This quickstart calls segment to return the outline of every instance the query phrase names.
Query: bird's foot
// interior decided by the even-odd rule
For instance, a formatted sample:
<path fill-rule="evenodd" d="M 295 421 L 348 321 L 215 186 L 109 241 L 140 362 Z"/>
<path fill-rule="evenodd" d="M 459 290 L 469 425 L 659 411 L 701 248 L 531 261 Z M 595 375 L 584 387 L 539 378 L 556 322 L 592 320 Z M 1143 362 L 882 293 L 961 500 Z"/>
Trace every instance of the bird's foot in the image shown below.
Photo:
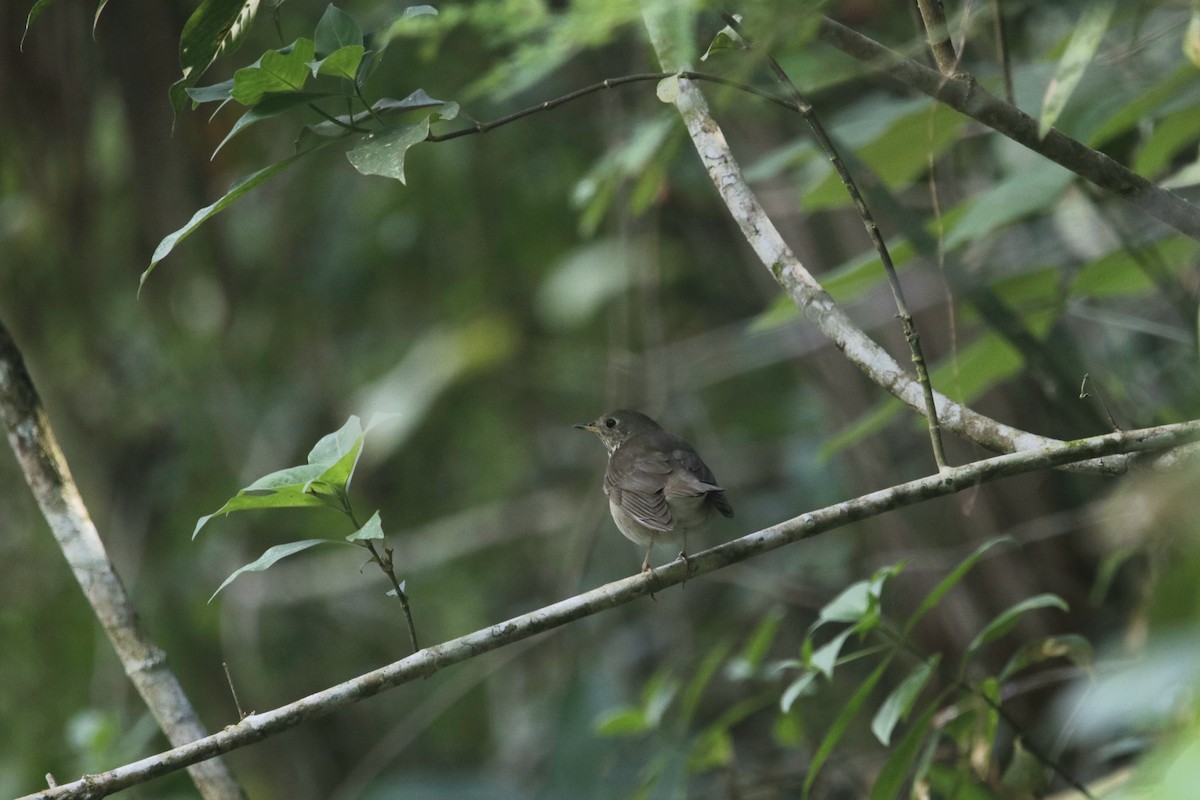
<path fill-rule="evenodd" d="M 691 571 L 691 564 L 685 551 L 681 550 L 676 558 L 683 560 L 685 567 L 685 577 L 680 586 L 686 586 L 687 579 L 690 575 Z"/>
<path fill-rule="evenodd" d="M 652 584 L 658 584 L 658 576 L 652 567 L 649 566 L 648 560 L 643 562 L 641 569 L 641 574 L 649 573 Z M 653 589 L 649 593 L 650 599 L 656 601 L 655 593 Z"/>

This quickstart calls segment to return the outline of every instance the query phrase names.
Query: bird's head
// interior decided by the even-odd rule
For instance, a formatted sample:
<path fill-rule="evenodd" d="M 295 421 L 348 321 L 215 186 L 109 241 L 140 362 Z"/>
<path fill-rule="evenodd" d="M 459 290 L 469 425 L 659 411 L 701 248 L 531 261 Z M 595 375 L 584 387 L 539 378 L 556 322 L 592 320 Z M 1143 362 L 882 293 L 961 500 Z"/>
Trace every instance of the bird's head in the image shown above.
<path fill-rule="evenodd" d="M 652 418 L 636 411 L 620 409 L 603 415 L 591 422 L 575 424 L 575 428 L 593 432 L 598 436 L 610 454 L 631 437 L 638 434 L 662 429 Z"/>

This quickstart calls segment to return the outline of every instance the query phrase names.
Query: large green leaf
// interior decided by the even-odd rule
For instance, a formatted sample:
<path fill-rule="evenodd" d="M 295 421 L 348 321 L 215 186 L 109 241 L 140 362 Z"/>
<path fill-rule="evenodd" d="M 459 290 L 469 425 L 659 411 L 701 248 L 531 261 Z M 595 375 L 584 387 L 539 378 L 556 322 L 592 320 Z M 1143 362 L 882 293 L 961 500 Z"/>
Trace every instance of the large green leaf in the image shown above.
<path fill-rule="evenodd" d="M 355 78 L 366 50 L 360 45 L 349 45 L 335 51 L 326 58 L 314 61 L 309 64 L 314 76 L 325 75 L 351 80 Z"/>
<path fill-rule="evenodd" d="M 338 50 L 351 46 L 362 48 L 364 41 L 360 27 L 353 17 L 330 3 L 317 25 L 314 34 L 314 40 L 317 54 L 326 58 Z"/>
<path fill-rule="evenodd" d="M 305 92 L 297 92 L 285 94 L 269 95 L 244 113 L 231 128 L 229 132 L 213 152 L 213 157 L 236 135 L 250 126 L 256 123 L 284 113 L 297 106 L 309 103 L 327 96 L 321 93 Z M 195 94 L 189 90 L 189 94 L 195 101 Z"/>
<path fill-rule="evenodd" d="M 282 559 L 321 544 L 340 544 L 340 540 L 318 539 L 312 539 L 292 542 L 271 547 L 260 556 L 257 560 L 238 569 L 227 577 L 210 598 L 209 603 L 222 590 L 240 575 L 246 572 L 254 572 L 266 570 Z"/>
<path fill-rule="evenodd" d="M 414 124 L 387 127 L 364 138 L 360 144 L 347 153 L 348 160 L 361 173 L 367 175 L 377 175 L 396 179 L 402 183 L 406 182 L 404 171 L 405 156 L 408 149 L 426 139 L 429 132 L 429 119 L 425 118 Z"/>
<path fill-rule="evenodd" d="M 182 108 L 187 98 L 186 88 L 193 86 L 216 58 L 234 52 L 241 43 L 260 6 L 260 0 L 204 0 L 184 25 L 180 40 L 180 59 L 183 77 L 171 87 L 170 97 L 173 108 L 177 112 Z"/>
<path fill-rule="evenodd" d="M 314 53 L 314 44 L 310 39 L 300 38 L 287 48 L 265 52 L 258 64 L 237 70 L 234 76 L 234 86 L 231 94 L 232 98 L 243 105 L 252 106 L 258 103 L 268 94 L 300 92 L 310 74 L 310 66 Z"/>
<path fill-rule="evenodd" d="M 1055 73 L 1044 95 L 1039 126 L 1039 136 L 1044 137 L 1054 125 L 1094 57 L 1101 40 L 1107 30 L 1116 5 L 1115 0 L 1093 0 L 1082 12 Z"/>

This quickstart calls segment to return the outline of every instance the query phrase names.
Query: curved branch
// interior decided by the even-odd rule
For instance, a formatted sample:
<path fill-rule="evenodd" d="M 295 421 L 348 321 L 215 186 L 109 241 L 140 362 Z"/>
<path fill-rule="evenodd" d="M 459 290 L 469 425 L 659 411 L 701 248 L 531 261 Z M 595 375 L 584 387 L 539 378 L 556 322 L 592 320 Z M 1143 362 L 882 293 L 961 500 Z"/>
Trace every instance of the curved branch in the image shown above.
<path fill-rule="evenodd" d="M 998 479 L 1088 459 L 1167 448 L 1200 439 L 1200 419 L 1188 422 L 1099 436 L 1059 444 L 1047 448 L 993 457 L 812 511 L 656 569 L 653 573 L 640 573 L 431 647 L 391 664 L 267 712 L 253 714 L 201 740 L 111 770 L 23 797 L 17 800 L 65 800 L 69 798 L 99 798 L 237 748 L 243 747 L 398 686 L 433 674 L 445 668 L 533 636 L 776 549 L 888 511 L 959 492 Z"/>
<path fill-rule="evenodd" d="M 32 492 L 73 573 L 118 656 L 125 671 L 169 740 L 177 746 L 206 736 L 206 731 L 177 680 L 166 664 L 166 655 L 144 631 L 123 585 L 107 553 L 76 486 L 20 352 L 4 324 L 0 320 L 0 413 L 9 441 Z M 237 783 L 220 759 L 192 768 L 191 776 L 205 800 L 231 800 L 244 797 Z"/>

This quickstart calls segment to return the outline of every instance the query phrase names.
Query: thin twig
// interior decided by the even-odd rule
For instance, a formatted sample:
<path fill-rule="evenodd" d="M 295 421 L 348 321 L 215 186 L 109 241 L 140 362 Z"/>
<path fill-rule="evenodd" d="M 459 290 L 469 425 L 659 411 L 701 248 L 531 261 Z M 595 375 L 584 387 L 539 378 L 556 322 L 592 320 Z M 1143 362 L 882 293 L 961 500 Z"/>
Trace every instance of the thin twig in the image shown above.
<path fill-rule="evenodd" d="M 1155 184 L 1104 154 L 1054 129 L 1041 138 L 1037 121 L 1014 106 L 994 96 L 973 80 L 948 77 L 900 54 L 828 18 L 822 18 L 818 26 L 818 38 L 857 59 L 869 63 L 889 78 L 922 92 L 1075 173 L 1092 183 L 1122 198 L 1167 225 L 1200 241 L 1200 209 L 1179 196 Z"/>
<path fill-rule="evenodd" d="M 1120 431 L 1121 427 L 1116 422 L 1102 396 L 1097 389 L 1096 397 L 1109 421 L 1114 431 Z M 1087 392 L 1086 388 L 1090 375 L 1085 372 L 1080 386 L 1079 395 L 1079 399 L 1083 400 L 1091 398 L 1093 395 Z"/>
<path fill-rule="evenodd" d="M 360 543 L 369 551 L 373 562 L 377 564 L 393 586 L 393 591 L 401 604 L 410 637 L 410 641 L 414 653 L 420 650 L 408 598 L 402 586 L 395 573 L 392 556 L 393 550 L 385 545 L 383 556 L 377 551 L 372 541 L 368 539 Z M 348 497 L 343 492 L 342 499 L 343 509 L 356 531 L 361 529 L 362 525 L 358 520 L 353 511 Z"/>
<path fill-rule="evenodd" d="M 878 253 L 897 307 L 905 338 L 912 353 L 912 359 L 924 397 L 925 412 L 935 464 L 939 470 L 946 469 L 947 463 L 934 394 L 919 336 L 888 249 L 873 217 L 837 149 L 813 110 L 798 88 L 774 58 L 768 54 L 766 61 L 775 76 L 788 91 L 796 108 L 809 125 L 815 138 L 833 165 L 861 218 L 871 241 Z M 740 36 L 748 48 L 752 46 L 734 15 L 721 11 L 721 18 Z"/>
<path fill-rule="evenodd" d="M 244 719 L 247 715 L 243 708 L 237 695 L 229 668 L 227 662 L 222 662 L 222 665 L 229 689 L 236 708 L 238 712 L 239 720 Z"/>
<path fill-rule="evenodd" d="M 99 798 L 237 748 L 243 747 L 360 701 L 401 684 L 411 682 L 499 648 L 635 600 L 668 587 L 888 511 L 960 492 L 997 479 L 1118 453 L 1133 453 L 1170 448 L 1200 439 L 1200 420 L 1075 440 L 1039 450 L 1002 455 L 881 490 L 795 517 L 723 544 L 657 568 L 655 577 L 643 572 L 419 651 L 401 660 L 270 711 L 255 714 L 208 737 L 102 773 L 26 796 L 18 800 L 64 800 L 68 798 Z"/>
<path fill-rule="evenodd" d="M 957 69 L 957 59 L 949 33 L 942 0 L 916 0 L 925 29 L 927 40 L 936 63 L 940 72 L 947 76 L 955 76 Z"/>
<path fill-rule="evenodd" d="M 1006 101 L 1011 105 L 1015 105 L 1015 95 L 1013 83 L 1011 62 L 1005 21 L 1001 4 L 1001 0 L 991 0 L 993 13 L 994 33 L 997 55 L 1003 75 Z"/>

